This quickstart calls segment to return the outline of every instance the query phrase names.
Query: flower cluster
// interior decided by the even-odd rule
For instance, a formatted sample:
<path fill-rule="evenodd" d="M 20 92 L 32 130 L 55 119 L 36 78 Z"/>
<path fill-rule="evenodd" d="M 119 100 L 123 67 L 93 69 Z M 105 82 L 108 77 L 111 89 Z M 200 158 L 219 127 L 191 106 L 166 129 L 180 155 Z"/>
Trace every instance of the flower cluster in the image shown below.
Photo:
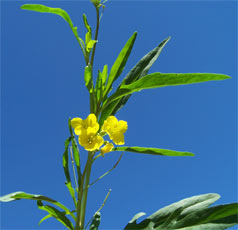
<path fill-rule="evenodd" d="M 124 134 L 128 128 L 127 123 L 128 122 L 121 120 L 119 122 L 115 116 L 109 116 L 104 122 L 101 128 L 101 132 L 99 132 L 99 128 L 100 128 L 96 118 L 95 114 L 89 114 L 87 118 L 84 120 L 80 118 L 73 118 L 71 121 L 71 125 L 74 130 L 75 134 L 79 136 L 78 141 L 79 139 L 79 144 L 85 148 L 85 150 L 90 151 L 98 151 L 103 144 L 105 145 L 101 148 L 101 154 L 104 155 L 104 154 L 109 152 L 113 150 L 114 145 L 108 141 L 104 141 L 103 136 L 104 133 L 108 134 L 110 139 L 117 145 L 122 145 L 125 143 L 124 138 Z"/>

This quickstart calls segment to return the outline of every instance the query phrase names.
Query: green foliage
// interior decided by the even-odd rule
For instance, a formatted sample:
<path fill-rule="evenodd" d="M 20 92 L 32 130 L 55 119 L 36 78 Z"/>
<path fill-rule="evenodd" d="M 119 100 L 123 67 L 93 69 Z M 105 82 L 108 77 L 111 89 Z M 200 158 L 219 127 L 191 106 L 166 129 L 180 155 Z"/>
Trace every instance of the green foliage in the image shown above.
<path fill-rule="evenodd" d="M 16 192 L 8 194 L 4 196 L 0 197 L 0 202 L 9 202 L 22 199 L 37 200 L 45 201 L 54 204 L 56 206 L 57 206 L 62 209 L 67 213 L 71 213 L 69 209 L 65 206 L 59 202 L 55 200 L 45 196 L 41 195 L 31 194 L 19 191 L 20 192 Z"/>
<path fill-rule="evenodd" d="M 136 153 L 145 154 L 159 155 L 166 156 L 194 156 L 194 154 L 190 152 L 182 152 L 165 149 L 154 148 L 142 147 L 133 146 L 135 147 L 122 146 L 124 147 L 116 147 L 111 151 L 124 151 Z"/>
<path fill-rule="evenodd" d="M 203 73 L 153 73 L 148 75 L 147 75 L 130 84 L 126 85 L 122 85 L 115 93 L 108 98 L 106 105 L 126 95 L 127 95 L 146 89 L 158 88 L 163 87 L 170 86 L 183 85 L 199 83 L 210 81 L 213 81 L 229 79 L 230 77 L 226 75 L 221 74 Z"/>
<path fill-rule="evenodd" d="M 102 78 L 102 74 L 99 70 L 98 73 L 98 75 L 95 88 L 96 98 L 96 103 L 99 107 L 100 105 L 100 104 L 103 98 L 103 85 Z"/>
<path fill-rule="evenodd" d="M 130 38 L 127 42 L 124 47 L 121 51 L 113 65 L 110 71 L 107 84 L 106 89 L 104 93 L 104 97 L 106 97 L 108 93 L 111 89 L 113 82 L 119 77 L 125 66 L 132 49 L 133 46 L 137 35 L 137 32 L 135 32 Z"/>
<path fill-rule="evenodd" d="M 124 79 L 121 85 L 125 85 L 130 84 L 135 81 L 143 77 L 147 74 L 151 67 L 157 59 L 159 56 L 162 50 L 167 43 L 170 39 L 170 37 L 169 37 L 163 41 L 155 48 L 142 58 L 128 74 Z M 120 108 L 124 106 L 130 97 L 132 95 L 126 95 L 120 99 L 111 114 L 114 115 Z"/>
<path fill-rule="evenodd" d="M 100 116 L 99 124 L 102 125 L 105 119 L 110 115 L 114 115 L 125 105 L 132 94 L 141 90 L 157 88 L 168 86 L 182 85 L 198 83 L 210 81 L 223 80 L 230 78 L 229 76 L 221 74 L 203 73 L 156 73 L 148 74 L 151 67 L 156 60 L 167 43 L 170 39 L 170 36 L 148 53 L 131 69 L 111 96 L 107 96 L 112 89 L 113 83 L 119 78 L 127 62 L 134 44 L 137 35 L 137 31 L 131 36 L 117 57 L 108 74 L 108 66 L 105 64 L 102 72 L 98 71 L 98 74 L 95 86 L 93 80 L 93 64 L 100 20 L 100 8 L 104 9 L 104 4 L 107 0 L 103 1 L 99 0 L 90 0 L 96 8 L 97 20 L 94 41 L 92 38 L 92 30 L 84 13 L 83 16 L 83 21 L 87 31 L 85 35 L 85 42 L 79 36 L 77 30 L 67 12 L 59 8 L 54 8 L 37 4 L 24 4 L 21 9 L 34 11 L 44 13 L 49 13 L 58 15 L 64 19 L 69 25 L 80 46 L 84 56 L 86 64 L 84 71 L 84 77 L 85 83 L 90 95 L 90 112 L 95 114 L 97 118 Z M 76 210 L 72 211 L 62 204 L 48 197 L 20 192 L 13 193 L 0 197 L 0 201 L 6 202 L 23 199 L 37 200 L 37 204 L 40 209 L 48 212 L 49 214 L 40 220 L 39 224 L 49 218 L 54 217 L 66 227 L 70 229 L 84 229 L 85 214 L 88 189 L 92 185 L 113 170 L 119 163 L 122 155 L 113 167 L 96 180 L 90 184 L 90 176 L 92 164 L 102 153 L 95 156 L 96 150 L 88 153 L 88 157 L 86 165 L 81 174 L 80 155 L 77 143 L 71 125 L 71 119 L 69 119 L 68 124 L 69 125 L 70 137 L 66 139 L 63 157 L 63 166 L 66 179 L 65 183 L 73 199 Z M 133 229 L 148 230 L 222 230 L 237 224 L 237 203 L 208 207 L 219 198 L 219 194 L 205 194 L 185 199 L 161 209 L 151 215 L 139 223 L 136 221 L 145 214 L 141 212 L 135 215 L 125 228 L 125 230 Z M 124 146 L 122 147 L 116 147 L 111 151 L 125 151 L 135 153 L 168 156 L 195 156 L 190 152 L 182 152 L 165 149 L 131 146 Z M 101 220 L 101 216 L 99 212 L 104 205 L 110 192 L 110 190 L 101 207 L 87 224 L 91 223 L 89 230 L 98 230 L 99 225 Z M 72 185 L 69 166 L 69 155 L 70 153 L 75 182 L 75 189 Z M 65 215 L 70 215 L 75 221 L 75 228 L 71 222 Z M 54 205 L 43 204 L 42 200 Z M 91 49 L 92 51 L 91 59 L 89 62 Z M 78 213 L 76 218 L 73 212 Z M 75 171 L 75 164 L 77 168 L 77 174 Z M 64 211 L 59 211 L 56 206 Z M 77 199 L 75 195 L 75 190 L 77 193 Z"/>
<path fill-rule="evenodd" d="M 61 223 L 66 227 L 69 229 L 73 230 L 74 228 L 72 223 L 71 222 L 66 216 L 64 212 L 61 212 L 57 209 L 49 205 L 45 205 L 40 201 L 42 200 L 38 200 L 37 203 L 39 209 L 46 211 L 53 217 Z M 42 220 L 41 221 L 42 223 Z"/>
<path fill-rule="evenodd" d="M 83 54 L 86 59 L 85 46 L 84 41 L 80 38 L 77 31 L 77 27 L 74 26 L 72 21 L 70 17 L 66 11 L 61 9 L 62 8 L 54 8 L 43 5 L 37 4 L 25 4 L 21 6 L 21 9 L 26 10 L 27 10 L 44 13 L 49 13 L 58 15 L 62 17 L 69 25 L 79 44 L 83 53 Z"/>
<path fill-rule="evenodd" d="M 63 156 L 63 164 L 64 172 L 66 177 L 66 181 L 68 182 L 72 182 L 71 181 L 69 170 L 68 157 L 68 148 L 71 141 L 71 137 L 70 137 L 66 139 L 65 144 L 65 150 Z"/>
<path fill-rule="evenodd" d="M 148 53 L 133 67 L 123 80 L 122 82 L 117 89 L 117 90 L 123 85 L 131 84 L 133 82 L 137 80 L 146 75 L 153 64 L 156 61 L 164 47 L 170 39 L 170 37 L 169 37 L 163 41 L 155 48 Z M 114 101 L 105 107 L 103 111 L 102 112 L 100 119 L 100 124 L 109 116 L 111 115 L 115 115 L 118 111 L 121 108 L 126 104 L 131 95 L 127 95 Z"/>
<path fill-rule="evenodd" d="M 137 223 L 137 219 L 143 215 L 140 213 L 136 216 L 129 222 L 125 228 L 125 230 L 166 230 L 208 230 L 221 230 L 226 229 L 237 224 L 238 216 L 238 208 L 237 203 L 208 207 L 213 203 L 221 197 L 217 194 L 205 194 L 191 197 L 180 201 L 163 208 L 154 213 L 139 223 Z"/>
<path fill-rule="evenodd" d="M 78 177 L 78 186 L 82 185 L 81 184 L 81 175 L 82 177 L 81 173 L 80 160 L 80 155 L 78 146 L 74 136 L 71 124 L 71 120 L 69 117 L 68 123 L 69 129 L 71 136 L 72 143 L 72 147 L 74 159 L 74 161 L 76 165 Z M 75 197 L 72 196 L 74 200 L 75 202 Z M 67 187 L 67 184 L 66 185 Z"/>
<path fill-rule="evenodd" d="M 76 205 L 75 191 L 72 186 L 70 174 L 69 169 L 69 162 L 68 164 L 69 160 L 68 157 L 69 153 L 68 151 L 69 145 L 71 141 L 72 138 L 70 137 L 66 139 L 65 144 L 65 150 L 63 156 L 63 164 L 64 172 L 66 177 L 66 181 L 65 184 L 69 191 L 72 198 L 73 198 L 75 205 Z"/>
<path fill-rule="evenodd" d="M 92 230 L 98 230 L 98 228 L 100 224 L 101 220 L 101 216 L 100 212 L 96 212 L 93 217 L 93 220 L 92 221 L 89 229 Z"/>
<path fill-rule="evenodd" d="M 83 19 L 85 27 L 87 30 L 88 31 L 85 36 L 86 52 L 89 53 L 91 49 L 92 49 L 94 45 L 97 41 L 93 40 L 92 39 L 92 31 L 90 26 L 87 20 L 87 18 L 85 14 L 83 14 Z"/>

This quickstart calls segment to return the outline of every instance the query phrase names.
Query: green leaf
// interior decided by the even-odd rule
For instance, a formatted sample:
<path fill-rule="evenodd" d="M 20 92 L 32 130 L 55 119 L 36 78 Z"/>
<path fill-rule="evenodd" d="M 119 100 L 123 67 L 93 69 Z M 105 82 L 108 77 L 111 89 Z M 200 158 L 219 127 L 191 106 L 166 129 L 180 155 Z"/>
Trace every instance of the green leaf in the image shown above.
<path fill-rule="evenodd" d="M 148 53 L 134 66 L 123 80 L 119 87 L 118 86 L 117 91 L 123 85 L 128 85 L 146 75 L 153 64 L 156 61 L 164 47 L 170 39 L 170 37 L 169 37 L 162 42 L 158 45 L 158 46 Z M 104 108 L 101 114 L 100 121 L 98 122 L 102 125 L 104 121 L 105 120 L 106 120 L 108 116 L 113 115 L 115 115 L 118 110 L 120 110 L 120 108 L 124 106 L 129 99 L 131 95 L 127 95 L 114 101 L 105 107 Z"/>
<path fill-rule="evenodd" d="M 123 80 L 121 84 L 122 85 L 126 85 L 130 84 L 135 81 L 146 75 L 151 67 L 158 58 L 160 55 L 160 54 L 167 43 L 171 38 L 172 37 L 169 37 L 164 40 L 155 48 L 148 53 L 134 66 Z"/>
<path fill-rule="evenodd" d="M 93 92 L 93 83 L 92 74 L 92 70 L 91 65 L 89 65 L 85 67 L 84 76 L 85 84 L 90 94 L 91 93 Z"/>
<path fill-rule="evenodd" d="M 26 10 L 34 11 L 44 13 L 50 13 L 58 15 L 62 17 L 69 25 L 77 40 L 80 46 L 82 51 L 85 57 L 85 53 L 84 49 L 85 45 L 83 41 L 79 36 L 77 31 L 77 27 L 74 27 L 74 26 L 70 17 L 66 11 L 61 9 L 62 8 L 54 8 L 43 5 L 37 4 L 25 4 L 21 6 L 21 9 Z"/>
<path fill-rule="evenodd" d="M 68 124 L 71 136 L 72 146 L 73 153 L 74 157 L 74 161 L 76 165 L 78 176 L 78 185 L 80 188 L 81 180 L 81 174 L 80 159 L 80 155 L 78 146 L 74 136 L 71 124 L 71 119 L 69 119 Z M 66 185 L 67 187 L 67 184 Z"/>
<path fill-rule="evenodd" d="M 87 30 L 88 31 L 85 36 L 86 50 L 89 53 L 91 49 L 92 49 L 94 45 L 97 41 L 96 40 L 92 40 L 92 35 L 91 28 L 87 20 L 87 18 L 85 14 L 83 14 L 83 19 L 85 27 Z"/>
<path fill-rule="evenodd" d="M 147 154 L 157 155 L 170 156 L 194 156 L 194 154 L 190 152 L 182 152 L 176 151 L 165 149 L 152 148 L 142 147 L 133 146 L 135 147 L 122 146 L 124 147 L 116 147 L 111 151 L 124 151 L 136 153 Z"/>
<path fill-rule="evenodd" d="M 130 221 L 124 229 L 157 230 L 198 230 L 221 230 L 226 229 L 237 224 L 237 219 L 238 209 L 237 203 L 208 207 L 213 203 L 221 197 L 217 194 L 206 194 L 192 197 L 180 201 L 163 208 L 154 213 L 139 223 L 137 223 L 137 218 Z"/>
<path fill-rule="evenodd" d="M 71 182 L 70 172 L 69 172 L 68 157 L 68 148 L 71 141 L 71 137 L 70 137 L 66 139 L 65 144 L 65 150 L 63 156 L 63 165 L 64 171 L 66 178 L 67 182 Z"/>
<path fill-rule="evenodd" d="M 8 194 L 4 196 L 0 197 L 0 202 L 9 202 L 22 199 L 36 200 L 45 201 L 51 203 L 65 211 L 65 212 L 70 214 L 71 212 L 68 208 L 59 202 L 48 197 L 41 195 L 31 194 L 20 191 L 17 192 Z M 76 217 L 72 214 L 71 216 L 74 218 Z"/>
<path fill-rule="evenodd" d="M 91 52 L 90 51 L 93 47 L 95 44 L 96 42 L 97 44 L 97 40 L 93 40 L 91 39 L 87 44 L 86 46 L 87 52 Z"/>
<path fill-rule="evenodd" d="M 163 41 L 155 48 L 144 56 L 131 70 L 123 80 L 121 84 L 118 88 L 122 87 L 120 86 L 122 85 L 126 85 L 130 84 L 135 81 L 143 77 L 147 74 L 151 67 L 160 55 L 160 54 L 164 47 L 170 39 L 170 37 L 169 37 Z M 113 112 L 112 110 L 108 116 L 116 114 L 127 102 L 129 99 L 131 95 L 127 95 L 117 100 L 117 103 L 114 104 Z"/>
<path fill-rule="evenodd" d="M 77 203 L 75 195 L 75 191 L 73 187 L 72 188 L 72 183 L 70 182 L 65 182 L 65 184 L 68 189 L 70 194 L 73 199 L 75 206 L 76 208 L 77 204 Z"/>
<path fill-rule="evenodd" d="M 100 224 L 101 219 L 101 215 L 100 212 L 96 212 L 93 217 L 93 220 L 92 221 L 89 229 L 92 230 L 98 230 L 98 228 Z"/>
<path fill-rule="evenodd" d="M 85 14 L 83 14 L 83 19 L 85 27 L 87 30 L 87 31 L 91 33 L 91 28 L 87 20 L 87 18 Z M 90 39 L 91 39 L 91 38 L 90 37 Z"/>
<path fill-rule="evenodd" d="M 56 219 L 66 227 L 73 230 L 74 229 L 73 225 L 69 219 L 65 216 L 65 213 L 61 212 L 57 209 L 49 205 L 44 205 L 41 200 L 38 200 L 37 203 L 39 209 L 46 211 L 53 217 Z"/>
<path fill-rule="evenodd" d="M 103 91 L 104 89 L 105 88 L 108 76 L 108 66 L 106 65 L 105 64 L 102 72 L 102 81 Z"/>
<path fill-rule="evenodd" d="M 40 220 L 38 224 L 39 225 L 44 221 L 52 217 L 54 217 L 50 214 L 47 215 Z"/>
<path fill-rule="evenodd" d="M 102 74 L 99 70 L 98 73 L 98 75 L 95 88 L 96 100 L 98 105 L 100 103 L 103 95 L 102 80 Z"/>
<path fill-rule="evenodd" d="M 73 198 L 74 202 L 75 206 L 76 204 L 75 192 L 72 186 L 70 174 L 69 169 L 69 165 L 68 161 L 69 163 L 68 154 L 69 156 L 68 149 L 69 145 L 71 141 L 71 137 L 70 137 L 66 139 L 65 144 L 65 150 L 63 156 L 63 164 L 64 172 L 66 177 L 66 181 L 65 184 L 69 191 L 72 198 Z M 71 121 L 71 119 L 69 119 L 69 124 Z"/>
<path fill-rule="evenodd" d="M 163 87 L 169 86 L 184 85 L 189 84 L 200 83 L 209 81 L 213 81 L 229 79 L 230 77 L 226 75 L 221 74 L 205 73 L 154 73 L 147 75 L 132 83 L 128 85 L 124 85 L 119 88 L 115 93 L 108 98 L 108 101 L 106 105 L 126 95 L 127 95 L 146 89 L 158 88 Z"/>
<path fill-rule="evenodd" d="M 34 4 L 25 4 L 21 6 L 21 9 L 33 11 L 44 13 L 49 13 L 56 14 L 60 16 L 69 24 L 72 29 L 73 25 L 72 21 L 70 17 L 66 11 L 59 8 L 55 8 L 44 6 L 46 5 Z"/>
<path fill-rule="evenodd" d="M 137 34 L 137 32 L 135 32 L 130 38 L 127 42 L 114 63 L 112 67 L 109 75 L 107 84 L 104 97 L 107 95 L 110 90 L 113 83 L 120 75 L 124 68 L 130 54 L 136 38 Z"/>

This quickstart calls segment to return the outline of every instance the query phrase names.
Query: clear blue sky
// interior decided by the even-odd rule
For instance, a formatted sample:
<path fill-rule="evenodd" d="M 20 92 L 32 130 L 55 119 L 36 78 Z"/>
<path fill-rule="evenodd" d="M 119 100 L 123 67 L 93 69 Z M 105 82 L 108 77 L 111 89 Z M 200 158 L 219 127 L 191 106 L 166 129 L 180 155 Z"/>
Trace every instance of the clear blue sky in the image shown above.
<path fill-rule="evenodd" d="M 237 198 L 237 69 L 237 3 L 233 1 L 119 1 L 108 0 L 102 20 L 96 54 L 95 69 L 101 69 L 105 63 L 111 67 L 120 50 L 134 31 L 138 31 L 137 39 L 122 78 L 134 65 L 138 60 L 168 36 L 173 36 L 152 68 L 150 72 L 205 72 L 222 73 L 232 76 L 230 80 L 186 86 L 168 87 L 139 92 L 133 95 L 127 105 L 117 114 L 117 118 L 128 121 L 128 130 L 126 134 L 126 145 L 164 148 L 194 152 L 197 156 L 176 158 L 126 153 L 116 170 L 95 185 L 89 193 L 87 219 L 99 208 L 109 188 L 113 190 L 102 212 L 101 229 L 119 229 L 124 227 L 134 214 L 142 211 L 150 214 L 160 208 L 184 198 L 205 193 L 219 193 L 222 197 L 216 204 L 236 202 Z M 70 197 L 64 183 L 65 178 L 62 167 L 62 154 L 64 150 L 64 142 L 68 135 L 67 118 L 78 116 L 84 118 L 89 114 L 88 92 L 84 86 L 83 75 L 84 62 L 78 44 L 66 22 L 58 16 L 19 10 L 23 3 L 38 3 L 64 9 L 69 13 L 81 36 L 85 33 L 82 21 L 82 14 L 86 12 L 90 25 L 94 26 L 95 18 L 94 7 L 87 1 L 2 1 L 1 12 L 1 54 L 2 108 L 1 191 L 2 195 L 16 191 L 24 191 L 30 193 L 46 195 L 73 207 Z M 35 201 L 18 201 L 1 204 L 1 229 L 36 229 L 38 222 L 46 213 L 37 209 Z M 112 167 L 119 156 L 119 151 L 97 161 L 92 173 L 93 180 Z M 41 224 L 40 229 L 59 229 L 64 227 L 56 221 L 51 219 Z M 87 153 L 81 150 L 82 155 Z"/>

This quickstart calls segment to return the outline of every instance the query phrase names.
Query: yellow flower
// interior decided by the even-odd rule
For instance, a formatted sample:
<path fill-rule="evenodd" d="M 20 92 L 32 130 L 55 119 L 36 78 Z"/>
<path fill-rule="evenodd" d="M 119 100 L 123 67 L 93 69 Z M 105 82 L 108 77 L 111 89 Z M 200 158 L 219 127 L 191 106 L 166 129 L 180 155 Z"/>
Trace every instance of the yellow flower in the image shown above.
<path fill-rule="evenodd" d="M 109 152 L 112 151 L 112 150 L 114 146 L 112 143 L 107 142 L 106 145 L 101 148 L 101 154 L 104 158 L 104 154 Z"/>
<path fill-rule="evenodd" d="M 89 151 L 93 151 L 97 150 L 103 145 L 104 141 L 104 140 L 100 135 L 93 133 L 95 132 L 91 129 L 92 130 L 83 131 L 79 136 L 79 144 L 85 148 L 85 150 Z"/>
<path fill-rule="evenodd" d="M 95 135 L 99 129 L 99 124 L 97 123 L 97 119 L 95 115 L 93 114 L 89 114 L 87 118 L 84 120 L 80 118 L 73 118 L 71 121 L 71 125 L 74 130 L 76 135 L 80 135 L 82 132 L 87 131 L 91 133 L 93 132 Z"/>
<path fill-rule="evenodd" d="M 102 131 L 107 133 L 109 136 L 111 140 L 113 140 L 114 143 L 118 145 L 122 145 L 125 143 L 124 138 L 124 134 L 126 131 L 128 127 L 127 122 L 122 120 L 118 121 L 116 117 L 114 116 L 109 116 L 104 122 L 103 126 L 102 127 Z"/>

